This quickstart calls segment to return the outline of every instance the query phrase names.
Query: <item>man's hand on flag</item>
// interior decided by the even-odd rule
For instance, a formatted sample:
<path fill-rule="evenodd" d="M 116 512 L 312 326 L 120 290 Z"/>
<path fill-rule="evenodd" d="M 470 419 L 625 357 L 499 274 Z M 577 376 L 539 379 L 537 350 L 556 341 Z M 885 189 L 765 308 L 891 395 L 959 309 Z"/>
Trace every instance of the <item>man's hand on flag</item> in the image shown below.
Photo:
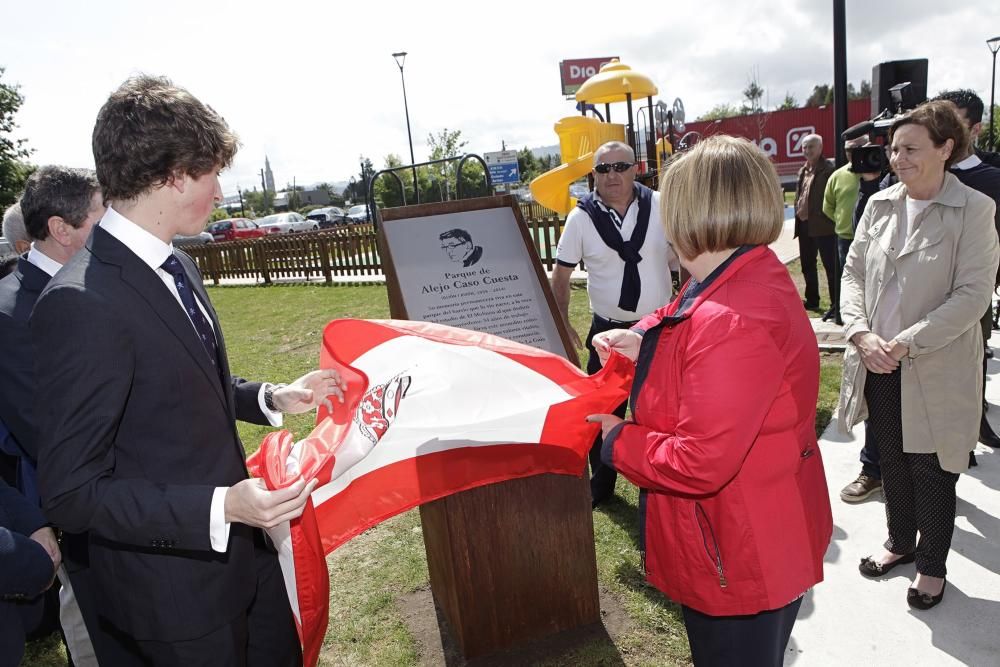
<path fill-rule="evenodd" d="M 293 414 L 303 413 L 314 409 L 322 404 L 332 412 L 333 406 L 328 397 L 334 396 L 343 404 L 346 384 L 339 373 L 331 368 L 309 372 L 292 383 L 276 389 L 273 394 L 273 401 L 276 408 L 282 413 Z"/>
<path fill-rule="evenodd" d="M 267 490 L 264 481 L 258 478 L 244 479 L 228 489 L 224 501 L 224 513 L 226 523 L 237 522 L 260 528 L 270 528 L 300 516 L 309 497 L 318 484 L 318 480 L 314 479 L 307 483 L 300 479 L 288 487 L 271 491 Z"/>
<path fill-rule="evenodd" d="M 620 353 L 635 364 L 643 337 L 636 332 L 626 329 L 613 329 L 593 336 L 592 343 L 603 366 L 606 362 L 612 351 Z"/>
<path fill-rule="evenodd" d="M 612 414 L 594 414 L 587 417 L 587 422 L 597 423 L 601 423 L 602 438 L 607 436 L 608 433 L 616 426 L 624 421 L 624 420 Z"/>

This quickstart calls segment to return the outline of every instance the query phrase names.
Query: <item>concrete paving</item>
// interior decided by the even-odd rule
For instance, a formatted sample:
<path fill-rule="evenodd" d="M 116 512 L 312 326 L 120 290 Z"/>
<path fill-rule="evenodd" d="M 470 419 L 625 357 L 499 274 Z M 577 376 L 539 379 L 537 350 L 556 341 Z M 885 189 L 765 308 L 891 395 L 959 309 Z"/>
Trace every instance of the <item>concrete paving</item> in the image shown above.
<path fill-rule="evenodd" d="M 898 567 L 882 580 L 868 580 L 858 572 L 859 559 L 879 552 L 886 536 L 884 506 L 880 493 L 858 505 L 845 504 L 839 497 L 840 490 L 860 473 L 858 455 L 864 437 L 861 425 L 849 436 L 840 434 L 832 422 L 820 440 L 833 509 L 834 535 L 826 557 L 825 580 L 806 595 L 788 647 L 785 664 L 806 667 L 834 665 L 923 666 L 971 665 L 996 667 L 1000 662 L 1000 492 L 1000 452 L 978 444 L 976 454 L 979 465 L 960 477 L 958 488 L 957 520 L 948 565 L 947 585 L 942 603 L 928 611 L 911 610 L 906 601 L 906 591 L 916 573 L 913 564 Z M 1000 362 L 991 359 L 988 369 L 987 398 L 992 407 L 987 414 L 994 429 L 1000 431 Z"/>

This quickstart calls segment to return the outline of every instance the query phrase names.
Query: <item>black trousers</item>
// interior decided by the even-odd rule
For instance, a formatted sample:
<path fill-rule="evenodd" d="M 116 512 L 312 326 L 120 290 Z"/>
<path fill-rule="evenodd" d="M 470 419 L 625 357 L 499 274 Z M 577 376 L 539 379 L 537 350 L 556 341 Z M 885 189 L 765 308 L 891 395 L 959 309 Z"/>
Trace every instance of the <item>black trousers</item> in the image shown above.
<path fill-rule="evenodd" d="M 904 453 L 901 414 L 901 373 L 898 369 L 890 374 L 867 373 L 865 396 L 869 412 L 869 423 L 879 450 L 888 533 L 884 547 L 892 553 L 907 555 L 915 552 L 917 571 L 928 576 L 946 577 L 946 561 L 954 531 L 956 507 L 956 483 L 960 475 L 942 470 L 935 453 Z"/>
<path fill-rule="evenodd" d="M 872 477 L 881 479 L 880 459 L 878 448 L 867 422 L 865 422 L 865 443 L 860 454 L 860 460 L 862 464 L 862 471 Z M 982 360 L 983 378 L 981 396 L 985 408 L 985 392 L 988 360 L 985 354 L 985 346 Z M 981 432 L 991 433 L 992 429 L 984 409 L 981 415 L 981 421 L 980 428 Z M 975 465 L 974 458 L 970 458 L 970 465 Z M 986 313 L 991 316 L 992 309 Z"/>
<path fill-rule="evenodd" d="M 119 660 L 114 667 L 196 667 L 296 667 L 302 665 L 302 654 L 277 556 L 259 545 L 255 550 L 257 570 L 256 594 L 248 610 L 225 625 L 195 639 L 175 642 L 137 641 L 118 632 L 115 638 L 119 643 Z"/>
<path fill-rule="evenodd" d="M 839 303 L 839 284 L 838 237 L 834 234 L 824 236 L 812 237 L 805 233 L 800 233 L 798 237 L 800 260 L 805 286 L 804 300 L 810 307 L 817 306 L 820 300 L 817 266 L 817 253 L 821 258 L 827 279 L 832 308 L 836 308 Z"/>
<path fill-rule="evenodd" d="M 736 665 L 747 667 L 779 667 L 783 665 L 784 655 L 802 599 L 801 597 L 791 603 L 778 609 L 745 616 L 713 616 L 682 606 L 683 617 L 695 667 L 730 667 Z"/>
<path fill-rule="evenodd" d="M 604 464 L 601 460 L 602 435 L 598 435 L 590 450 L 589 457 L 591 473 L 591 485 L 592 501 L 596 503 L 604 501 L 613 495 L 617 478 L 617 472 L 612 468 Z M 592 344 L 593 336 L 614 329 L 622 328 L 626 329 L 632 327 L 636 322 L 624 322 L 606 319 L 595 314 L 592 319 L 591 327 L 586 338 L 585 345 L 589 353 L 587 368 L 588 374 L 593 374 L 600 370 L 602 365 Z M 627 407 L 627 401 L 620 404 L 612 413 L 620 418 L 624 419 Z"/>

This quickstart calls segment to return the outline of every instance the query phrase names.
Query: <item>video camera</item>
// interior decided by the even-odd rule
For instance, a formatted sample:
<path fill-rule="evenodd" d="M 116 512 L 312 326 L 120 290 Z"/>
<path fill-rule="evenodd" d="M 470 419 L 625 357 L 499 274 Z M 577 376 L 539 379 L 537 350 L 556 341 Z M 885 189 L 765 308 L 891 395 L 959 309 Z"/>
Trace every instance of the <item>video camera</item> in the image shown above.
<path fill-rule="evenodd" d="M 892 86 L 889 90 L 892 101 L 892 109 L 886 108 L 873 118 L 853 126 L 842 133 L 842 140 L 846 141 L 866 135 L 870 137 L 869 143 L 852 151 L 850 171 L 857 174 L 870 173 L 883 174 L 888 171 L 888 160 L 886 156 L 886 145 L 890 128 L 896 120 L 917 105 L 913 89 L 909 81 Z"/>

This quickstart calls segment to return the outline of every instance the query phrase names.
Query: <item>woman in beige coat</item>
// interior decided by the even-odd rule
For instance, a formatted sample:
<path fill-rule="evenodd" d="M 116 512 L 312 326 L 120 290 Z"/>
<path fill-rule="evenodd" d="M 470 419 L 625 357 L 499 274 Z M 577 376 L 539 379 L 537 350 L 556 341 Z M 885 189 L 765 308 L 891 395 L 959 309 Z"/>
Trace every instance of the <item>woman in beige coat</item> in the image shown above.
<path fill-rule="evenodd" d="M 898 565 L 916 561 L 917 576 L 906 597 L 913 608 L 928 609 L 942 600 L 945 585 L 946 561 L 954 528 L 957 474 L 967 469 L 969 453 L 977 441 L 981 407 L 982 333 L 977 323 L 990 303 L 1000 252 L 993 222 L 993 201 L 968 187 L 947 171 L 970 137 L 949 102 L 928 102 L 895 122 L 890 131 L 892 167 L 901 182 L 870 197 L 849 253 L 842 280 L 841 311 L 848 340 L 838 414 L 841 426 L 848 429 L 867 418 L 881 456 L 888 535 L 884 553 L 861 560 L 861 574 L 879 578 Z"/>

